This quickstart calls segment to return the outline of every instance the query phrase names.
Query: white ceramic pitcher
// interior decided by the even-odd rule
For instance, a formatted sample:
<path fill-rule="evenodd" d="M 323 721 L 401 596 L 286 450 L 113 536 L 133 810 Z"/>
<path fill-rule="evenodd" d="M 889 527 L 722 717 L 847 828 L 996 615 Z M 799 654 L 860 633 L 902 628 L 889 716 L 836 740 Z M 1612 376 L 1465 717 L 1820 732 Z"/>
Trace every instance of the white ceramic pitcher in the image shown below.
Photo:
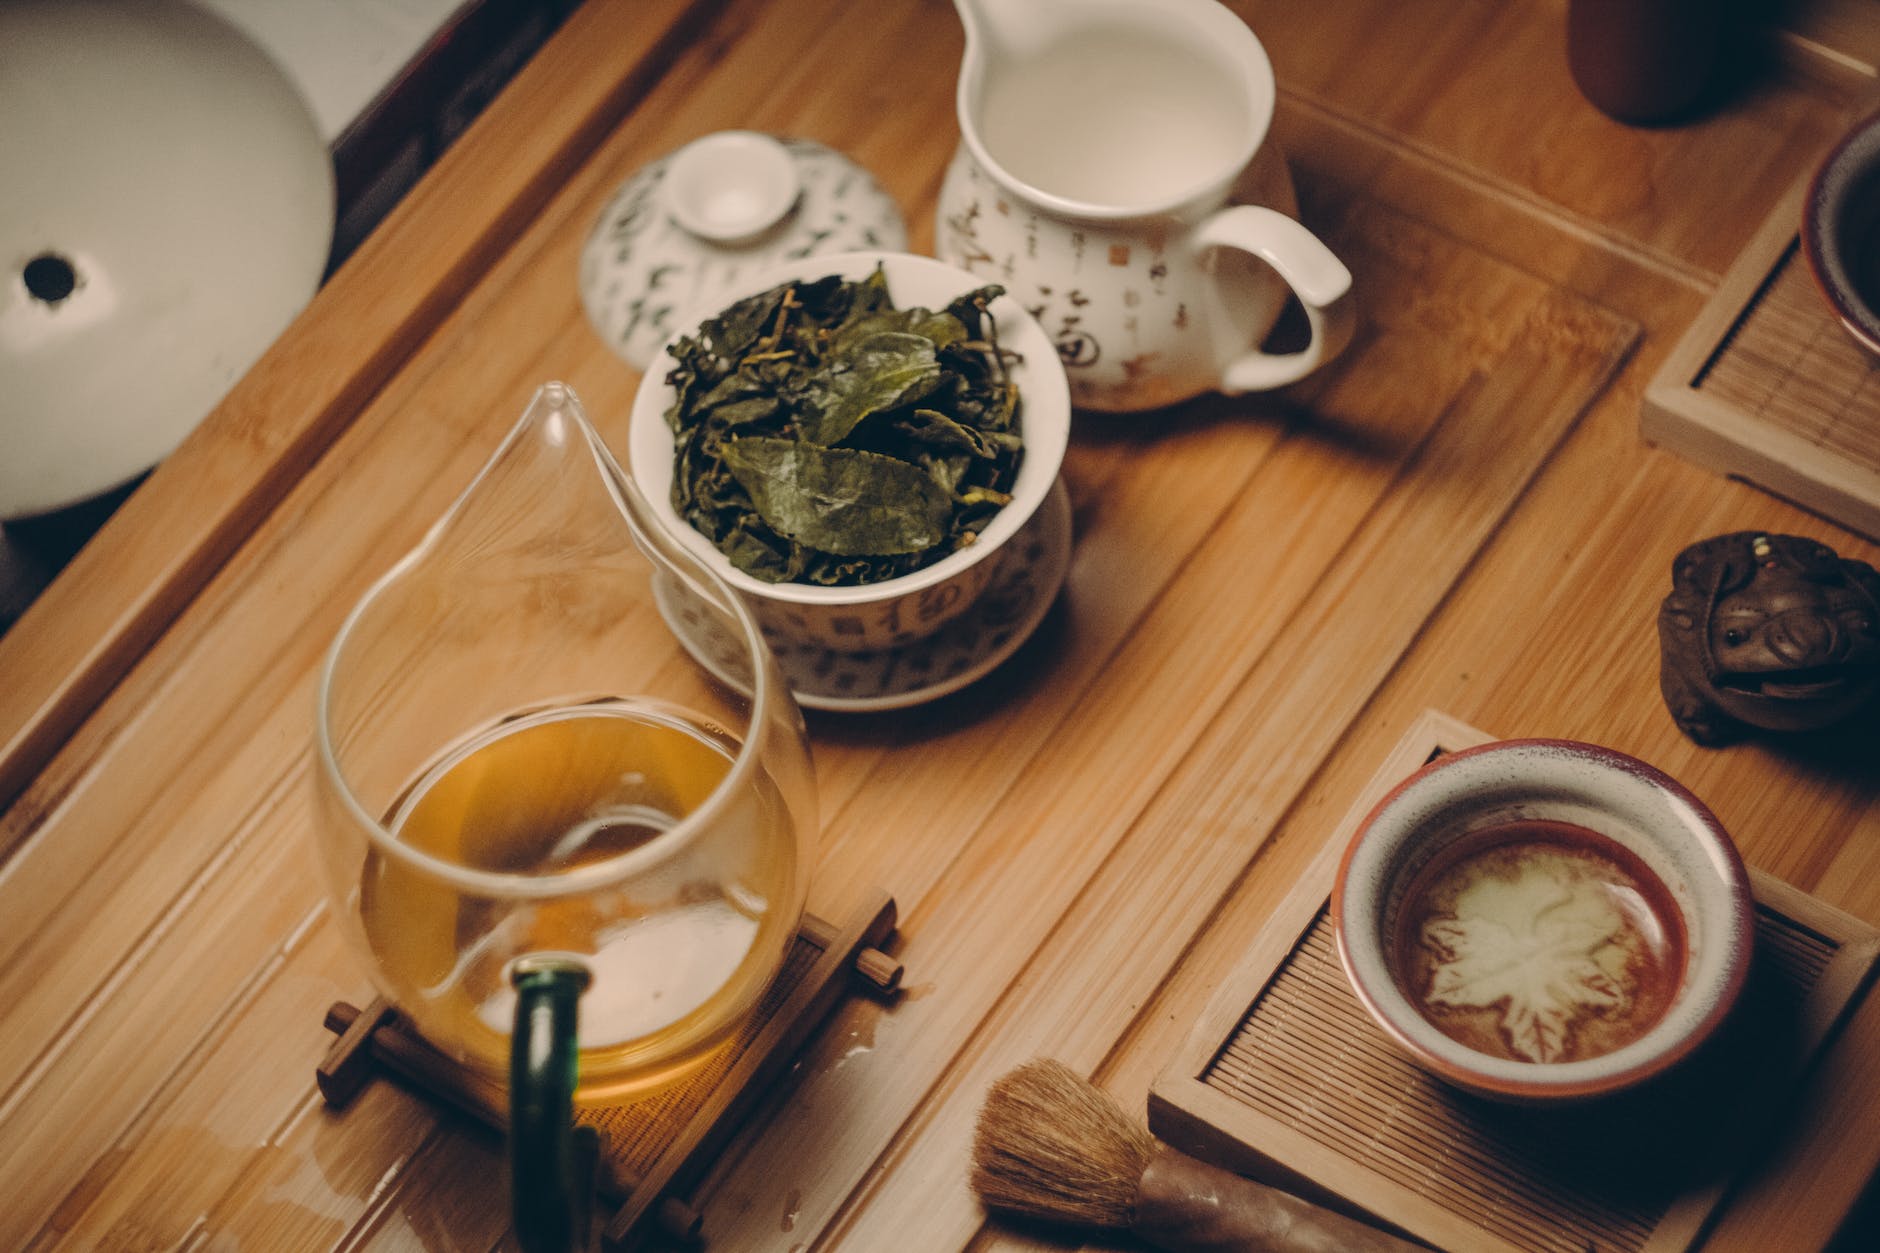
<path fill-rule="evenodd" d="M 939 202 L 935 250 L 942 259 L 1003 284 L 1044 325 L 1064 360 L 1077 406 L 1103 410 L 1154 409 L 1212 389 L 1232 393 L 1276 388 L 1298 380 L 1336 355 L 1349 340 L 1353 323 L 1350 271 L 1298 221 L 1290 175 L 1267 134 L 1275 99 L 1274 76 L 1265 51 L 1244 22 L 1212 0 L 955 0 L 967 35 L 956 100 L 962 141 L 947 172 Z M 1312 337 L 1301 351 L 1274 355 L 1260 350 L 1284 307 L 1288 286 L 1306 310 Z"/>

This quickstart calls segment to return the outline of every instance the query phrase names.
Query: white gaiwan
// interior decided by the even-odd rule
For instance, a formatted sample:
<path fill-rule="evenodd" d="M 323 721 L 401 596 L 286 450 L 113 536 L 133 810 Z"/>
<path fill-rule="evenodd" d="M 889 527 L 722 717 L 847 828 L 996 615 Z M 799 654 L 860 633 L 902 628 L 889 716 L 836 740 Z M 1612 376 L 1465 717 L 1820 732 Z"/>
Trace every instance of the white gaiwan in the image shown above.
<path fill-rule="evenodd" d="M 713 544 L 684 520 L 670 502 L 675 444 L 665 416 L 676 394 L 665 378 L 677 363 L 664 348 L 652 362 L 634 400 L 629 431 L 629 471 L 661 522 L 677 541 L 704 559 L 745 599 L 772 642 L 849 653 L 902 647 L 935 632 L 971 608 L 992 581 L 1009 544 L 1045 502 L 1057 478 L 1068 442 L 1071 409 L 1062 365 L 1039 326 L 1010 297 L 1000 297 L 991 304 L 1001 346 L 1018 354 L 1010 370 L 1020 393 L 1024 453 L 1011 498 L 974 543 L 912 573 L 870 584 L 840 587 L 765 582 L 736 569 Z M 896 307 L 944 308 L 953 298 L 982 286 L 982 280 L 936 260 L 904 253 L 861 252 L 807 258 L 749 276 L 700 317 L 793 279 L 814 280 L 834 273 L 852 281 L 867 278 L 880 264 Z"/>

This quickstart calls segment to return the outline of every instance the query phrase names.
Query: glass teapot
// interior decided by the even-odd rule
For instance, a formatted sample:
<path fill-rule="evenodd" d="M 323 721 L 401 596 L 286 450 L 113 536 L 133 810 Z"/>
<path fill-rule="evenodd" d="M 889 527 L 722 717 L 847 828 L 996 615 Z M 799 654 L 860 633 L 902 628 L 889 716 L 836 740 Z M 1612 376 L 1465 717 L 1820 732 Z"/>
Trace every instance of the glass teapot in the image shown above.
<path fill-rule="evenodd" d="M 587 1202 L 570 1125 L 574 1103 L 628 1100 L 687 1078 L 727 1044 L 783 963 L 802 914 L 815 812 L 813 777 L 802 719 L 744 603 L 705 566 L 667 539 L 563 384 L 544 385 L 497 453 L 424 540 L 376 583 L 347 618 L 320 675 L 316 722 L 318 835 L 334 911 L 383 992 L 428 1042 L 457 1063 L 508 1085 L 516 1234 L 530 1252 L 568 1248 L 579 1239 Z M 680 596 L 690 612 L 709 612 L 738 648 L 717 681 L 683 654 L 666 622 Z"/>

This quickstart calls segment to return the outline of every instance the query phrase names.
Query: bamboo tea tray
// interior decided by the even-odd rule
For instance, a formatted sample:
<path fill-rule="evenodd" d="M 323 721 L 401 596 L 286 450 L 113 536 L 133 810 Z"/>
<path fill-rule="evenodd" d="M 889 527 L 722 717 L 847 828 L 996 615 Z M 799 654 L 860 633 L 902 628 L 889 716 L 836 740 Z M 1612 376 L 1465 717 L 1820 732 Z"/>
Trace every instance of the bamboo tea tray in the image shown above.
<path fill-rule="evenodd" d="M 578 1110 L 577 1121 L 599 1132 L 598 1191 L 614 1203 L 601 1209 L 605 1245 L 614 1251 L 638 1249 L 658 1236 L 685 1243 L 696 1239 L 702 1218 L 683 1198 L 721 1146 L 786 1068 L 850 987 L 882 995 L 893 994 L 901 981 L 902 967 L 881 949 L 895 930 L 896 908 L 892 898 L 880 894 L 838 926 L 805 914 L 792 950 L 757 1011 L 730 1044 L 686 1082 L 640 1102 Z M 409 1030 L 390 1006 L 379 1000 L 365 1010 L 337 1003 L 326 1014 L 326 1027 L 339 1036 L 316 1072 L 320 1090 L 330 1105 L 343 1106 L 381 1070 L 495 1127 L 504 1125 L 507 1103 L 499 1086 L 464 1072 Z"/>
<path fill-rule="evenodd" d="M 1389 1225 L 1453 1253 L 1666 1253 L 1698 1247 L 1732 1182 L 1781 1123 L 1802 1073 L 1867 990 L 1880 950 L 1880 932 L 1767 875 L 1751 871 L 1758 908 L 1757 964 L 1738 1008 L 1717 1040 L 1659 1086 L 1603 1105 L 1558 1111 L 1495 1105 L 1458 1094 L 1410 1064 L 1366 1015 L 1349 989 L 1333 945 L 1327 900 L 1340 855 L 1360 820 L 1385 790 L 1432 757 L 1491 738 L 1449 718 L 1431 713 L 1400 742 L 1216 997 L 1184 1048 L 1149 1093 L 1150 1125 L 1157 1135 L 1191 1153 Z"/>
<path fill-rule="evenodd" d="M 1804 177 L 1783 197 L 1649 384 L 1641 408 L 1642 436 L 1710 469 L 1744 479 L 1871 538 L 1880 539 L 1880 360 L 1859 347 L 1842 327 L 1814 283 L 1798 234 L 1810 179 Z"/>

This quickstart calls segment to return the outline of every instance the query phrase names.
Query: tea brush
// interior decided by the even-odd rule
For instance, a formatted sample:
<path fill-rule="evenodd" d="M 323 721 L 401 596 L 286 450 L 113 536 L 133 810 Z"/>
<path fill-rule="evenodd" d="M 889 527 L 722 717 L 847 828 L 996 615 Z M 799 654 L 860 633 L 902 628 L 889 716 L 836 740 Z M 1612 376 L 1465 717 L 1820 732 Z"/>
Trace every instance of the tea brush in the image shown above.
<path fill-rule="evenodd" d="M 1110 1097 L 1060 1062 L 1043 1059 L 1024 1064 L 992 1084 L 979 1119 L 973 1152 L 972 1185 L 986 1207 L 1032 1219 L 1090 1228 L 1121 1229 L 1172 1253 L 1412 1253 L 1418 1246 L 1273 1188 L 1200 1161 L 1163 1144 L 1129 1118 Z"/>

